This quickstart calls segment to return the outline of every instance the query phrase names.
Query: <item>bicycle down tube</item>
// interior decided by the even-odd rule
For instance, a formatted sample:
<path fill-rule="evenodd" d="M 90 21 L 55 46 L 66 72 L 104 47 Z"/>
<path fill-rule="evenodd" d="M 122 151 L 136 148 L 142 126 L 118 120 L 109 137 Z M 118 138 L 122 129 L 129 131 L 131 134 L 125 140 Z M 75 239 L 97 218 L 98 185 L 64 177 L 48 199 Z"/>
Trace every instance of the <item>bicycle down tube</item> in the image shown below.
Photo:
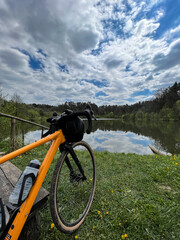
<path fill-rule="evenodd" d="M 59 147 L 65 140 L 64 136 L 61 130 L 60 130 L 46 137 L 35 142 L 15 151 L 4 156 L 0 158 L 0 164 L 1 164 L 13 158 L 39 146 L 43 144 L 52 140 L 54 140 L 51 145 L 40 167 L 38 176 L 27 198 L 20 207 L 20 208 L 12 224 L 9 229 L 7 234 L 3 240 L 17 240 L 25 223 L 30 212 L 34 202 L 40 189 L 46 175 L 53 159 Z"/>

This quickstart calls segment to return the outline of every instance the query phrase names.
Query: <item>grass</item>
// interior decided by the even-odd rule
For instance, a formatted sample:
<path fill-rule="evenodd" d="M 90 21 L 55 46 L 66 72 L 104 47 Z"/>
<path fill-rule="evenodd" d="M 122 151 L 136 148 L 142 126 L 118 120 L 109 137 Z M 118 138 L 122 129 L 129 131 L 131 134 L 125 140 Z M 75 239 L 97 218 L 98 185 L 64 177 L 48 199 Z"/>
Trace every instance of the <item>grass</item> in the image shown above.
<path fill-rule="evenodd" d="M 139 240 L 157 240 L 164 239 L 166 240 L 179 239 L 180 233 L 180 208 L 179 204 L 180 196 L 180 156 L 163 156 L 149 155 L 123 154 L 104 152 L 95 152 L 96 163 L 97 167 L 97 183 L 95 197 L 90 211 L 84 223 L 77 232 L 71 235 L 66 235 L 55 229 L 50 216 L 49 207 L 47 207 L 41 211 L 42 234 L 40 240 L 61 239 L 66 240 L 79 239 L 96 240 L 107 239 L 120 240 L 118 239 Z M 36 158 L 42 161 L 48 146 L 46 145 L 16 158 L 13 162 L 22 170 L 30 160 Z M 60 153 L 58 153 L 53 162 L 43 185 L 49 191 L 52 173 Z"/>

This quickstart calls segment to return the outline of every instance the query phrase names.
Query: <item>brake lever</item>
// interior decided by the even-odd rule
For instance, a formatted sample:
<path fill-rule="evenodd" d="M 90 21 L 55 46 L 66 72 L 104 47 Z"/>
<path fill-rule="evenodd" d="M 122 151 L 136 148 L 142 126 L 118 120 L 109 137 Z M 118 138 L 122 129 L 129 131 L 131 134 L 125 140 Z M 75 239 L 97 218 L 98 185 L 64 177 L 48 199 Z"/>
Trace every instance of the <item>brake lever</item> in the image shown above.
<path fill-rule="evenodd" d="M 92 117 L 96 122 L 97 119 L 94 114 L 93 112 Z"/>
<path fill-rule="evenodd" d="M 90 104 L 87 104 L 85 110 L 88 111 L 92 119 L 93 117 L 95 121 L 96 120 L 97 120 L 94 114 L 94 112 L 93 112 L 91 107 Z"/>

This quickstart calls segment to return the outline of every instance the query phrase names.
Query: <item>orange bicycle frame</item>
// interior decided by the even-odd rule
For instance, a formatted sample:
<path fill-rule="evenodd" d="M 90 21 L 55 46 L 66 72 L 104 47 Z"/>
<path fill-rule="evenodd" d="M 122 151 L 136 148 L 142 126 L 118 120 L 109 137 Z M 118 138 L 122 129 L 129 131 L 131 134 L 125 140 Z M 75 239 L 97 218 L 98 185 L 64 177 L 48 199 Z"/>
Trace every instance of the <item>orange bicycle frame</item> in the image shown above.
<path fill-rule="evenodd" d="M 40 189 L 43 182 L 50 166 L 55 155 L 59 147 L 65 140 L 65 139 L 61 129 L 52 134 L 31 144 L 30 144 L 19 149 L 0 158 L 0 164 L 1 164 L 26 152 L 39 146 L 44 144 L 45 143 L 53 140 L 53 141 L 41 165 L 39 171 L 37 178 L 27 198 L 22 204 L 9 230 L 7 235 L 4 240 L 17 240 L 25 223 L 30 212 L 34 202 Z"/>

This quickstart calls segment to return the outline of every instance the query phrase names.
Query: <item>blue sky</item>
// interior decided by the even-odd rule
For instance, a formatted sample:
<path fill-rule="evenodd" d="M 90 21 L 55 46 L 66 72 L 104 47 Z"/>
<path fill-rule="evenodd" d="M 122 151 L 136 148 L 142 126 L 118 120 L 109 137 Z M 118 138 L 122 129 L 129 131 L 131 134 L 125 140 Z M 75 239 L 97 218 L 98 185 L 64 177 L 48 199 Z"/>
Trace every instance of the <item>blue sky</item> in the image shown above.
<path fill-rule="evenodd" d="M 180 83 L 180 0 L 100 0 L 85 1 L 61 0 L 19 0 L 15 1 L 9 0 L 0 0 L 0 91 L 9 99 L 16 93 L 27 103 L 36 103 L 57 105 L 66 101 L 83 102 L 90 101 L 98 105 L 131 104 L 152 99 L 157 90 L 173 85 L 175 81 Z"/>

